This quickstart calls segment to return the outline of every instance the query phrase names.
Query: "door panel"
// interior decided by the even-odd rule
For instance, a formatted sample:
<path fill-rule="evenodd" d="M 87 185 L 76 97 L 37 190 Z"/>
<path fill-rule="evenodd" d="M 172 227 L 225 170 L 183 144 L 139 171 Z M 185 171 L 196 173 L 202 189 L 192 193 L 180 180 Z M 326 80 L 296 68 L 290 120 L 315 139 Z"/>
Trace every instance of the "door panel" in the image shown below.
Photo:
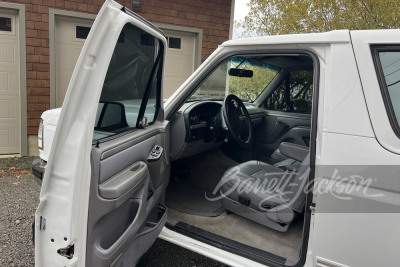
<path fill-rule="evenodd" d="M 87 252 L 86 266 L 132 266 L 152 244 L 158 235 L 166 219 L 166 209 L 162 202 L 163 193 L 166 186 L 169 173 L 169 161 L 167 154 L 163 152 L 158 160 L 148 161 L 149 156 L 156 145 L 164 149 L 168 149 L 164 132 L 168 129 L 168 122 L 155 124 L 120 138 L 100 144 L 99 147 L 93 147 L 91 156 L 92 166 L 92 173 L 89 206 Z M 131 243 L 138 243 L 132 247 Z M 123 253 L 125 257 L 118 257 Z"/>
<path fill-rule="evenodd" d="M 300 114 L 275 111 L 265 111 L 265 119 L 262 125 L 255 130 L 255 151 L 256 159 L 274 164 L 281 159 L 271 159 L 271 155 L 277 150 L 282 142 L 288 142 L 306 146 L 309 146 L 311 118 L 310 114 Z"/>

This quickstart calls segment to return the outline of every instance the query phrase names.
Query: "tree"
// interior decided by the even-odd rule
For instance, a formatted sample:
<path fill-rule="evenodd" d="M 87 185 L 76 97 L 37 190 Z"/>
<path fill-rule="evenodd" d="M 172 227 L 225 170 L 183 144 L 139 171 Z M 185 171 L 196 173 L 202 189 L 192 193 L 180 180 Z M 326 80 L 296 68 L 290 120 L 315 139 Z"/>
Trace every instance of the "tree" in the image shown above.
<path fill-rule="evenodd" d="M 234 94 L 243 100 L 254 101 L 277 74 L 279 72 L 271 67 L 253 64 L 247 61 L 241 63 L 240 69 L 250 70 L 254 73 L 252 77 L 239 77 L 229 76 L 229 93 Z M 235 68 L 235 63 L 230 66 Z"/>
<path fill-rule="evenodd" d="M 284 34 L 299 33 L 320 32 L 341 29 L 348 29 L 352 30 L 361 29 L 373 29 L 400 28 L 400 1 L 396 0 L 249 0 L 250 12 L 242 22 L 236 22 L 236 26 L 244 29 L 243 35 L 263 35 Z"/>

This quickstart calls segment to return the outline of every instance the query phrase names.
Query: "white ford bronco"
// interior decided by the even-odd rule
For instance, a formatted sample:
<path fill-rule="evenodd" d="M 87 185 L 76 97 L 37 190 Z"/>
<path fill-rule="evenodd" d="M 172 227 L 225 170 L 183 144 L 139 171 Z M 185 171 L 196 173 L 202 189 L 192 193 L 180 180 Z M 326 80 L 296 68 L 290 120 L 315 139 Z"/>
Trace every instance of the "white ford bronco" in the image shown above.
<path fill-rule="evenodd" d="M 157 27 L 113 1 L 107 0 L 99 13 L 86 41 L 72 76 L 62 108 L 43 113 L 39 134 L 40 161 L 34 163 L 34 172 L 42 182 L 40 201 L 35 217 L 35 266 L 134 266 L 158 237 L 232 266 L 400 266 L 399 242 L 400 238 L 400 30 L 349 31 L 345 30 L 324 33 L 261 37 L 228 41 L 222 44 L 164 104 L 162 93 L 163 71 L 167 40 Z"/>

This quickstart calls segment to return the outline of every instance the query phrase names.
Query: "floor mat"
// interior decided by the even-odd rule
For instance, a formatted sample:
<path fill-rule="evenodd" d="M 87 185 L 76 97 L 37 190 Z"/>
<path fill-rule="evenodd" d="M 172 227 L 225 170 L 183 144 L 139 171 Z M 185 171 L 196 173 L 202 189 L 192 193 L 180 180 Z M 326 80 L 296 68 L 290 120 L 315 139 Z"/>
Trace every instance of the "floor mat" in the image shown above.
<path fill-rule="evenodd" d="M 208 200 L 217 197 L 211 193 L 193 186 L 190 182 L 186 181 L 182 181 L 178 183 L 171 181 L 167 188 L 166 193 L 166 202 L 167 206 L 180 212 L 188 214 L 206 217 L 215 217 L 221 215 L 225 210 L 222 205 L 221 200 Z"/>

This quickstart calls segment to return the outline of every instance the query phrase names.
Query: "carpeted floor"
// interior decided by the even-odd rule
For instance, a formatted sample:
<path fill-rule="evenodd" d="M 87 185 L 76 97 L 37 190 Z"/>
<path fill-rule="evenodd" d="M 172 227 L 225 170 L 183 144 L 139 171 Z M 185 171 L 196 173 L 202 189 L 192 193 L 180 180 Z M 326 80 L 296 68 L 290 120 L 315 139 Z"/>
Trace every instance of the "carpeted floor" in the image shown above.
<path fill-rule="evenodd" d="M 237 165 L 238 163 L 224 155 L 220 149 L 216 149 L 211 151 L 185 159 L 179 161 L 174 163 L 171 180 L 166 191 L 166 202 L 167 206 L 183 213 L 208 217 L 216 217 L 224 212 L 221 201 L 209 201 L 206 197 L 215 197 L 212 193 L 215 187 L 219 182 L 226 170 L 233 166 Z"/>
<path fill-rule="evenodd" d="M 209 201 L 206 197 L 214 196 L 211 193 L 196 187 L 189 181 L 185 181 L 177 182 L 171 181 L 167 188 L 166 195 L 166 203 L 168 207 L 176 210 L 183 213 L 201 216 L 209 217 L 213 217 L 221 215 L 225 211 L 220 200 L 216 201 Z"/>
<path fill-rule="evenodd" d="M 286 233 L 281 233 L 249 220 L 235 214 L 228 215 L 225 211 L 220 201 L 208 201 L 205 195 L 209 197 L 227 169 L 238 164 L 237 162 L 225 156 L 221 150 L 218 149 L 176 162 L 174 168 L 170 183 L 167 188 L 166 199 L 166 203 L 169 208 L 168 217 L 173 220 L 184 222 L 210 232 L 233 240 L 283 257 L 293 262 L 298 261 L 302 241 L 303 221 L 302 215 L 294 221 Z"/>

